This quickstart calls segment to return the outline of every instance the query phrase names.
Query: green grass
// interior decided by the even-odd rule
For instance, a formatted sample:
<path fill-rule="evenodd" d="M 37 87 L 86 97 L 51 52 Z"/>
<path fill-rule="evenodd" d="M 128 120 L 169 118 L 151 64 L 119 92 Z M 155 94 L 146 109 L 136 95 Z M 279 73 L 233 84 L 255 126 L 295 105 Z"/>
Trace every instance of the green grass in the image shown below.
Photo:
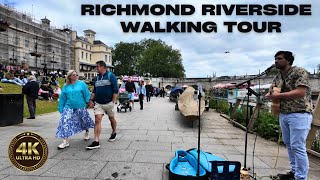
<path fill-rule="evenodd" d="M 58 103 L 57 101 L 53 101 L 41 100 L 37 99 L 36 102 L 36 115 L 44 114 L 53 112 L 57 111 Z M 2 87 L 4 91 L 3 94 L 21 94 L 22 92 L 22 87 L 14 84 L 8 83 L 1 83 L 0 81 L 0 86 Z M 23 116 L 25 117 L 29 117 L 29 116 L 28 106 L 27 105 L 25 95 L 24 98 L 24 111 Z M 58 81 L 61 88 L 63 87 L 64 83 L 64 79 L 62 78 L 58 78 Z M 53 86 L 52 88 L 54 88 Z"/>

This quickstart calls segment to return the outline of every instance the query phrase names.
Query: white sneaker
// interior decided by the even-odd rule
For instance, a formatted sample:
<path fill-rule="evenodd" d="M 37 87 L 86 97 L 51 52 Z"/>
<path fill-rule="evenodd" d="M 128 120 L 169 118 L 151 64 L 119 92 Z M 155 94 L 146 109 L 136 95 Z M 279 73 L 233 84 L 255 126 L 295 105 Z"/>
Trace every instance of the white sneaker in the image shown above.
<path fill-rule="evenodd" d="M 58 149 L 63 149 L 67 147 L 69 147 L 69 143 L 65 140 L 63 140 L 63 141 L 58 147 Z"/>
<path fill-rule="evenodd" d="M 90 131 L 86 132 L 85 131 L 84 140 L 86 140 L 86 141 L 90 139 L 90 132 L 88 132 Z"/>

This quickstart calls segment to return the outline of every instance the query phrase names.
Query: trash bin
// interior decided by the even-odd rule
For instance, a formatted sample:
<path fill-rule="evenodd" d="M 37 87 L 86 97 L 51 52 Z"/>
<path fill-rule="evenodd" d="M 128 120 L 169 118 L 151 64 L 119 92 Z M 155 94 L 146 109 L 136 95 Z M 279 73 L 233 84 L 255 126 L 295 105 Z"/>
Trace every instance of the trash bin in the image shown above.
<path fill-rule="evenodd" d="M 24 98 L 23 94 L 0 94 L 0 127 L 12 125 L 19 124 L 23 122 L 23 112 L 24 102 Z"/>

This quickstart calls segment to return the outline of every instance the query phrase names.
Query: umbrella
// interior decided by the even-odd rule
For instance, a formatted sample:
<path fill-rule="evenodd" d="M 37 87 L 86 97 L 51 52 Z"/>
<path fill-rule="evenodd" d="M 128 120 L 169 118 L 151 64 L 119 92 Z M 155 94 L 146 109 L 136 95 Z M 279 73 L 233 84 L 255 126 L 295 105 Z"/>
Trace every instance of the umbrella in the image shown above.
<path fill-rule="evenodd" d="M 223 86 L 223 84 L 219 83 L 215 85 L 214 84 L 213 88 L 222 88 Z"/>

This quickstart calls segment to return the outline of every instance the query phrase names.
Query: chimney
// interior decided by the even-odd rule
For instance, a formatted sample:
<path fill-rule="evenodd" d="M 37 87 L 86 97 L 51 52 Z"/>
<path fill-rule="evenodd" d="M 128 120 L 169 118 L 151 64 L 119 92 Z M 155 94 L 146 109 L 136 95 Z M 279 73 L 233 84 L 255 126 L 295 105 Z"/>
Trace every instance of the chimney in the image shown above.
<path fill-rule="evenodd" d="M 45 18 L 41 19 L 42 25 L 43 27 L 48 28 L 50 27 L 50 20 L 46 18 L 46 15 Z"/>
<path fill-rule="evenodd" d="M 94 39 L 95 41 L 95 34 L 97 33 L 92 30 L 89 29 L 84 31 L 85 37 L 88 41 L 89 43 L 93 44 Z"/>

